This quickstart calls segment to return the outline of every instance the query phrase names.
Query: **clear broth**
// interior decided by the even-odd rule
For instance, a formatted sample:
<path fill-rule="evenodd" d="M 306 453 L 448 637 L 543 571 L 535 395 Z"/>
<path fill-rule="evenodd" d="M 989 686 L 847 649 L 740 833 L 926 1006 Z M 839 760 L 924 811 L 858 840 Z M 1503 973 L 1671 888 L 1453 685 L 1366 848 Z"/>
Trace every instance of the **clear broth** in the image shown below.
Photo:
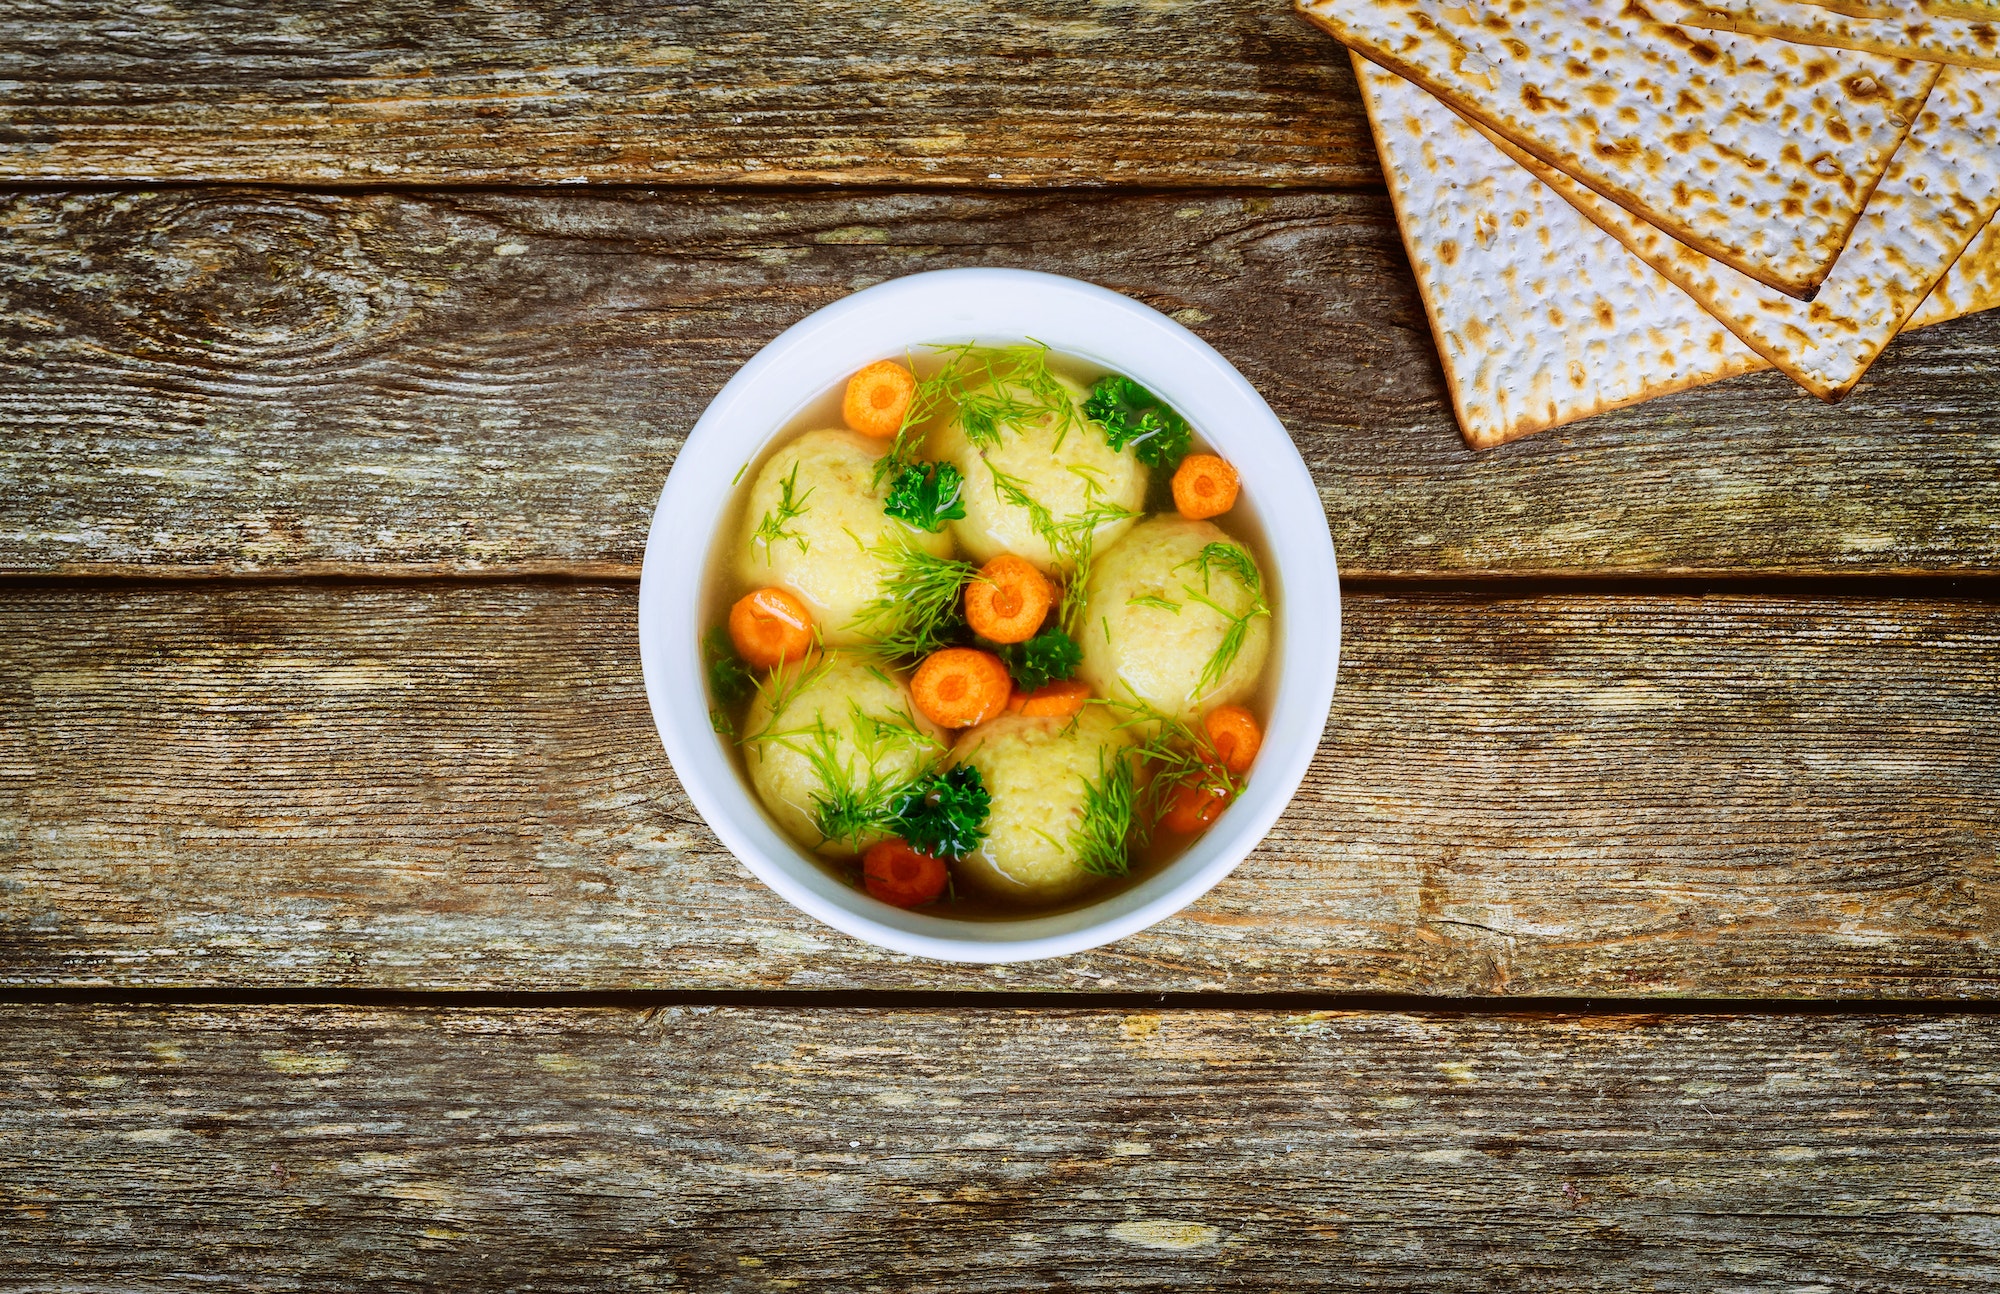
<path fill-rule="evenodd" d="M 769 457 L 796 437 L 814 430 L 843 427 L 841 409 L 846 383 L 845 377 L 803 404 L 739 471 L 705 560 L 700 635 L 725 622 L 732 603 L 750 590 L 734 577 L 732 568 L 751 485 Z M 1097 904 L 1155 875 L 1201 838 L 1158 833 L 1142 848 L 1133 850 L 1127 874 L 1109 878 L 1072 900 L 1047 906 L 1016 906 L 949 889 L 946 897 L 917 911 L 969 921 L 1008 921 L 1051 916 Z M 1245 703 L 1267 732 L 1276 683 L 1275 662 L 1282 659 L 1286 600 L 1281 573 L 1272 557 L 1262 516 L 1247 490 L 1228 513 L 1212 522 L 1251 550 L 1263 575 L 1271 609 L 1271 647 L 1255 694 Z M 1087 388 L 1114 370 L 1052 351 L 1047 356 L 1048 369 Z M 859 889 L 858 872 L 802 846 L 773 821 L 771 826 L 816 867 Z M 717 734 L 746 792 L 762 813 L 764 806 L 752 783 L 738 742 Z M 1145 517 L 1173 509 L 1170 492 L 1156 470 L 1144 506 Z M 920 379 L 936 374 L 944 362 L 934 356 L 892 356 L 912 365 Z M 1217 452 L 1198 427 L 1194 428 L 1190 452 Z M 729 716 L 740 729 L 744 704 Z M 981 342 L 994 345 L 1019 345 L 1018 341 Z"/>

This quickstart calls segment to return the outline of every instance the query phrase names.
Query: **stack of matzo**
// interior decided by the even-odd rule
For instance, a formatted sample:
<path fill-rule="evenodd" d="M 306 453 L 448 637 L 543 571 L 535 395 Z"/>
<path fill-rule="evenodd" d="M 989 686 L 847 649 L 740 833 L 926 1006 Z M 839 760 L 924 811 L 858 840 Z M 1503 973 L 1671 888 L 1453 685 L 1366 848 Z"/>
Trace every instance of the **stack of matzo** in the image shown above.
<path fill-rule="evenodd" d="M 1844 396 L 1897 333 L 2000 303 L 2000 0 L 1299 0 L 1301 11 L 1351 47 L 1398 216 L 1467 442 L 1484 448 L 1598 412 L 1750 370 L 1774 366 L 1822 399 Z"/>

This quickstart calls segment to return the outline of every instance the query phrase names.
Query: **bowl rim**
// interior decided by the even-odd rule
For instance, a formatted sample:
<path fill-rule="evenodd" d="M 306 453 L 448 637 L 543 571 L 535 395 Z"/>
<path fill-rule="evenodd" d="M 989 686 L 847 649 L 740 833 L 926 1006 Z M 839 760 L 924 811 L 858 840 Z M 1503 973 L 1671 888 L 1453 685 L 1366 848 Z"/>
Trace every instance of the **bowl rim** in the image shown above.
<path fill-rule="evenodd" d="M 943 961 L 1001 963 L 1069 955 L 1124 938 L 1179 912 L 1221 881 L 1264 839 L 1299 787 L 1320 742 L 1337 678 L 1341 620 L 1337 562 L 1319 493 L 1290 435 L 1258 393 L 1226 359 L 1178 322 L 1130 297 L 1085 281 L 1037 271 L 995 267 L 926 271 L 868 286 L 810 314 L 766 345 L 730 378 L 691 429 L 667 475 L 649 530 L 640 579 L 639 630 L 642 670 L 650 711 L 675 773 L 705 821 L 740 863 L 793 906 L 835 929 L 887 950 Z M 838 881 L 772 825 L 711 727 L 699 651 L 702 582 L 736 479 L 807 403 L 863 364 L 929 344 L 1028 338 L 1131 377 L 1167 400 L 1235 463 L 1263 522 L 1283 619 L 1274 659 L 1280 673 L 1255 777 L 1213 827 L 1164 869 L 1106 899 L 1056 913 L 1009 920 L 966 920 L 898 910 Z"/>

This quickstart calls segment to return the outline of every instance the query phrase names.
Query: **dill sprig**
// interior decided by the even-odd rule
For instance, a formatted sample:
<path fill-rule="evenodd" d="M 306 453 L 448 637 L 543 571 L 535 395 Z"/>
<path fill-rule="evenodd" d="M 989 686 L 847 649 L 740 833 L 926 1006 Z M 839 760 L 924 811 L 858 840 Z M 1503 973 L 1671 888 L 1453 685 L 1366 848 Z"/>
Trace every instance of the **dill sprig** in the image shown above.
<path fill-rule="evenodd" d="M 850 700 L 849 707 L 855 745 L 865 759 L 872 763 L 887 755 L 906 750 L 922 751 L 936 747 L 937 742 L 919 726 L 907 708 L 895 708 L 884 714 L 871 714 L 862 710 L 858 704 Z"/>
<path fill-rule="evenodd" d="M 815 650 L 803 660 L 782 664 L 761 681 L 755 683 L 755 689 L 766 705 L 767 717 L 758 732 L 744 735 L 739 743 L 747 746 L 778 739 L 786 735 L 774 729 L 779 717 L 803 689 L 823 676 L 831 664 L 831 659 Z"/>
<path fill-rule="evenodd" d="M 879 585 L 881 595 L 858 610 L 851 626 L 875 639 L 879 652 L 891 658 L 919 659 L 962 636 L 964 623 L 960 595 L 965 584 L 977 571 L 972 563 L 932 555 L 912 545 L 892 543 L 874 550 L 887 566 Z"/>
<path fill-rule="evenodd" d="M 873 759 L 851 760 L 843 757 L 842 740 L 817 718 L 811 728 L 800 734 L 780 739 L 780 743 L 806 757 L 821 788 L 809 794 L 813 825 L 824 840 L 858 845 L 863 837 L 886 829 L 893 822 L 893 802 L 905 779 L 877 768 Z"/>
<path fill-rule="evenodd" d="M 793 543 L 801 554 L 807 553 L 809 545 L 802 531 L 787 529 L 788 524 L 804 514 L 809 500 L 816 487 L 808 486 L 802 495 L 797 493 L 796 478 L 800 463 L 794 462 L 791 471 L 780 483 L 780 499 L 774 508 L 766 511 L 752 535 L 753 542 L 761 544 L 767 560 L 773 545 L 788 540 Z"/>
<path fill-rule="evenodd" d="M 910 405 L 887 453 L 876 463 L 874 487 L 912 465 L 914 444 L 920 430 L 948 408 L 960 415 L 967 439 L 977 448 L 998 447 L 1004 428 L 1017 427 L 1048 415 L 1057 419 L 1057 448 L 1070 431 L 1083 423 L 1071 394 L 1047 367 L 1048 347 L 1036 341 L 1021 345 L 996 347 L 970 343 L 932 345 L 926 349 L 945 358 L 941 367 L 929 377 L 918 380 Z"/>
<path fill-rule="evenodd" d="M 1073 637 L 1082 632 L 1081 620 L 1086 598 L 1087 584 L 1094 559 L 1094 546 L 1097 530 L 1105 524 L 1139 516 L 1137 512 L 1115 504 L 1101 503 L 1063 523 L 1061 542 L 1050 545 L 1069 563 L 1058 617 Z"/>
<path fill-rule="evenodd" d="M 1056 432 L 1052 450 L 1059 450 L 1070 432 L 1083 423 L 1071 393 L 1047 367 L 1048 347 L 1032 342 L 1026 345 L 992 348 L 969 347 L 949 370 L 957 375 L 958 388 L 952 393 L 967 440 L 980 449 L 998 448 L 1005 430 L 1050 420 Z"/>
<path fill-rule="evenodd" d="M 1131 754 L 1147 774 L 1136 803 L 1133 833 L 1135 843 L 1146 843 L 1181 788 L 1192 786 L 1230 800 L 1243 788 L 1241 780 L 1227 771 L 1205 732 L 1139 701 L 1107 700 L 1093 703 L 1106 705 L 1122 716 L 1120 726 L 1134 732 L 1137 740 Z"/>
<path fill-rule="evenodd" d="M 1199 676 L 1194 693 L 1196 697 L 1205 695 L 1222 680 L 1239 656 L 1251 623 L 1258 618 L 1271 616 L 1270 608 L 1263 598 L 1259 574 L 1251 556 L 1237 545 L 1219 541 L 1208 544 L 1195 556 L 1175 569 L 1195 566 L 1201 573 L 1202 587 L 1199 591 L 1188 585 L 1182 585 L 1189 601 L 1208 607 L 1227 621 L 1223 636 Z M 1232 579 L 1250 595 L 1250 605 L 1239 615 L 1211 598 L 1211 579 L 1217 572 Z"/>
<path fill-rule="evenodd" d="M 1047 507 L 1027 492 L 1025 482 L 995 466 L 989 460 L 987 464 L 997 498 L 1029 513 L 1031 527 L 1054 547 L 1052 536 L 1058 533 L 1054 516 Z"/>
<path fill-rule="evenodd" d="M 1028 512 L 1030 525 L 1049 547 L 1057 566 L 1065 569 L 1064 589 L 1057 620 L 1073 638 L 1081 633 L 1080 619 L 1085 600 L 1085 589 L 1094 555 L 1094 544 L 1097 530 L 1108 523 L 1136 517 L 1137 513 L 1116 503 L 1098 502 L 1078 513 L 1058 521 L 1050 510 L 1026 491 L 1024 482 L 987 462 L 997 497 Z"/>
<path fill-rule="evenodd" d="M 1209 590 L 1212 573 L 1218 569 L 1236 579 L 1241 585 L 1254 594 L 1260 593 L 1261 579 L 1254 561 L 1246 550 L 1233 543 L 1218 541 L 1206 544 L 1196 556 L 1180 564 L 1176 569 L 1195 566 L 1201 574 L 1204 592 Z"/>
<path fill-rule="evenodd" d="M 1100 748 L 1097 780 L 1084 779 L 1084 797 L 1079 819 L 1071 828 L 1068 845 L 1082 871 L 1099 876 L 1124 875 L 1129 867 L 1129 846 L 1133 835 L 1137 802 L 1136 761 L 1124 750 L 1111 753 Z"/>
<path fill-rule="evenodd" d="M 805 757 L 820 788 L 808 794 L 810 819 L 823 840 L 858 846 L 864 837 L 885 832 L 896 826 L 899 800 L 910 785 L 928 774 L 932 760 L 927 758 L 914 777 L 903 769 L 882 764 L 910 750 L 934 756 L 937 744 L 905 710 L 872 715 L 850 700 L 848 729 L 841 734 L 828 726 L 821 711 L 810 722 L 777 731 L 769 725 L 749 741 L 776 744 Z M 798 683 L 773 707 L 773 724 L 784 703 L 796 696 Z"/>
<path fill-rule="evenodd" d="M 712 727 L 720 736 L 735 737 L 735 726 L 730 711 L 749 697 L 757 689 L 754 675 L 738 654 L 726 629 L 719 625 L 711 628 L 702 640 L 702 653 L 711 701 L 709 712 Z"/>

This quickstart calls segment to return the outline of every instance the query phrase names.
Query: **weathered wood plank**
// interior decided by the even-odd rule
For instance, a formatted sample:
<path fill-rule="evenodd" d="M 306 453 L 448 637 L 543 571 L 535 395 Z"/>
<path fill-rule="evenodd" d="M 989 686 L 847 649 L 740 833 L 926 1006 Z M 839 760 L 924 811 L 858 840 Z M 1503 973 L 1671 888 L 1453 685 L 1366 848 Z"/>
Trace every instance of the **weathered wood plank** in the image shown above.
<path fill-rule="evenodd" d="M 1493 1017 L 1340 1014 L 713 1010 L 513 1012 L 267 1008 L 152 1010 L 0 1009 L 0 1238 L 14 1282 L 38 1288 L 492 1288 L 1137 1289 L 1987 1291 L 2000 1281 L 2000 1041 L 1987 1018 Z"/>
<path fill-rule="evenodd" d="M 1267 185 L 1379 183 L 1379 169 L 1343 51 L 1282 6 L 1191 0 L 1109 5 L 1043 0 L 973 8 L 942 1 L 654 5 L 612 0 L 577 7 L 550 0 L 489 0 L 456 8 L 394 1 L 153 8 L 73 0 L 8 5 L 0 136 L 0 178 L 257 181 L 421 185 L 577 183 Z"/>
<path fill-rule="evenodd" d="M 799 987 L 1415 991 L 1429 993 L 1991 997 L 2000 986 L 2000 607 L 1967 603 L 1759 598 L 1353 596 L 1348 603 L 1342 679 L 1320 753 L 1300 794 L 1264 845 L 1216 893 L 1157 929 L 1082 958 L 989 970 L 914 961 L 875 952 L 790 911 L 723 852 L 677 786 L 644 709 L 630 587 L 438 586 L 272 586 L 8 591 L 0 610 L 0 979 L 13 984 L 745 989 Z"/>
<path fill-rule="evenodd" d="M 0 207 L 0 569 L 24 572 L 541 571 L 634 575 L 652 505 L 685 429 L 735 368 L 781 328 L 859 285 L 920 269 L 990 263 L 1056 270 L 1104 282 L 1176 314 L 1210 339 L 1268 394 L 1316 475 L 1348 574 L 1980 570 L 2000 557 L 2000 415 L 1992 379 L 2000 316 L 1967 318 L 1900 341 L 1856 397 L 1829 409 L 1768 374 L 1689 392 L 1476 457 L 1459 443 L 1386 201 L 1354 195 L 1120 197 L 938 195 L 717 197 L 651 194 L 309 196 L 232 190 L 12 195 Z"/>

